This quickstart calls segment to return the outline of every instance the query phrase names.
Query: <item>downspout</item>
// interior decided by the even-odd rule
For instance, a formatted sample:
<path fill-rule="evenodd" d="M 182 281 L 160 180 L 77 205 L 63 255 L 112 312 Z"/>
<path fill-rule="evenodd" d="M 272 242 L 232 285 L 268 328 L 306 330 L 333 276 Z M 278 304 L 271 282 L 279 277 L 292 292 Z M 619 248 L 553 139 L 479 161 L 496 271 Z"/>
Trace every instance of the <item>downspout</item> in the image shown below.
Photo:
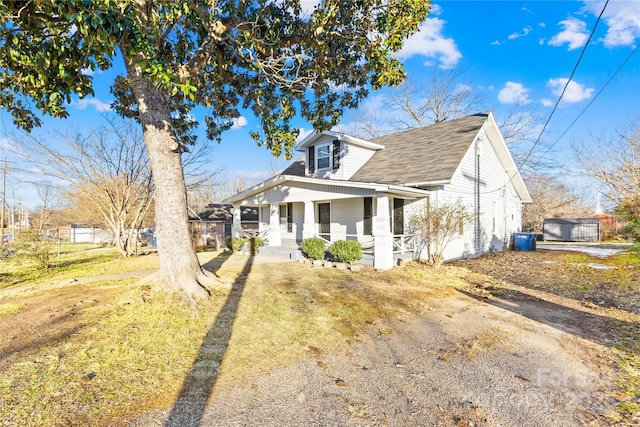
<path fill-rule="evenodd" d="M 475 183 L 475 210 L 476 214 L 475 227 L 475 248 L 477 254 L 481 251 L 481 238 L 482 234 L 480 212 L 481 203 L 480 196 L 480 167 L 481 139 L 480 137 L 476 140 L 475 149 L 476 176 Z"/>

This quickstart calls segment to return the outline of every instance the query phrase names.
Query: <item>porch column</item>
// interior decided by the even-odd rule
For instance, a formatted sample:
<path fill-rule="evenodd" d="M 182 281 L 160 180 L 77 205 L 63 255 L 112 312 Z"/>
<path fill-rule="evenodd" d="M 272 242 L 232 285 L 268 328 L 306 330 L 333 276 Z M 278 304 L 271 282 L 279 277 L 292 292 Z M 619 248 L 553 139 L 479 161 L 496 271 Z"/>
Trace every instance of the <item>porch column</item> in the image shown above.
<path fill-rule="evenodd" d="M 232 231 L 232 237 L 241 237 L 243 232 L 241 224 L 241 205 L 237 204 L 238 205 L 233 205 Z"/>
<path fill-rule="evenodd" d="M 390 226 L 390 210 L 389 197 L 385 195 L 381 195 L 377 197 L 377 211 L 373 233 L 374 235 L 374 266 L 376 269 L 387 270 L 393 268 L 393 237 Z"/>
<path fill-rule="evenodd" d="M 269 232 L 268 238 L 269 246 L 281 246 L 282 242 L 281 237 L 279 210 L 279 206 L 276 204 L 270 204 Z"/>
<path fill-rule="evenodd" d="M 304 220 L 302 230 L 302 238 L 305 239 L 313 237 L 316 233 L 316 228 L 314 210 L 314 203 L 311 201 L 305 201 L 304 204 Z"/>

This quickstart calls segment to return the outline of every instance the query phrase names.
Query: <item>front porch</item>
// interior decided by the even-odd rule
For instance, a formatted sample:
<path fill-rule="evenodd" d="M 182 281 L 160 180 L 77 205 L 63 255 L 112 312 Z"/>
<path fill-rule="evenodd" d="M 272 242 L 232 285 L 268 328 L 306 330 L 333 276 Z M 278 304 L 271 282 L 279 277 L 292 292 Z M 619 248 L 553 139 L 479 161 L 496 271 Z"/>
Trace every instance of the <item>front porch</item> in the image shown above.
<path fill-rule="evenodd" d="M 413 238 L 407 226 L 409 215 L 428 198 L 430 191 L 401 186 L 280 175 L 242 192 L 228 200 L 233 206 L 232 236 L 243 237 L 240 210 L 249 206 L 257 208 L 259 215 L 257 231 L 252 233 L 265 240 L 266 246 L 261 249 L 262 253 L 277 254 L 292 259 L 299 258 L 299 243 L 308 238 L 315 237 L 323 238 L 327 246 L 338 240 L 355 240 L 361 243 L 365 254 L 362 263 L 371 263 L 375 268 L 385 270 L 397 265 L 398 257 L 411 257 L 414 249 Z"/>
<path fill-rule="evenodd" d="M 271 245 L 269 241 L 269 235 L 268 230 L 260 232 L 259 230 L 243 230 L 241 237 L 247 238 L 258 237 L 262 239 L 265 243 L 258 253 L 259 256 L 268 256 L 281 258 L 296 261 L 305 258 L 300 246 L 301 240 L 282 238 L 279 246 Z M 415 236 L 411 235 L 395 235 L 393 238 L 393 266 L 397 265 L 400 259 L 410 260 L 414 259 L 415 245 Z M 375 266 L 375 237 L 367 236 L 346 235 L 346 240 L 357 240 L 362 244 L 363 252 L 363 256 L 358 262 L 359 264 Z M 318 237 L 325 241 L 325 249 L 328 249 L 332 242 L 316 235 L 311 237 Z M 372 237 L 368 241 L 363 237 Z"/>

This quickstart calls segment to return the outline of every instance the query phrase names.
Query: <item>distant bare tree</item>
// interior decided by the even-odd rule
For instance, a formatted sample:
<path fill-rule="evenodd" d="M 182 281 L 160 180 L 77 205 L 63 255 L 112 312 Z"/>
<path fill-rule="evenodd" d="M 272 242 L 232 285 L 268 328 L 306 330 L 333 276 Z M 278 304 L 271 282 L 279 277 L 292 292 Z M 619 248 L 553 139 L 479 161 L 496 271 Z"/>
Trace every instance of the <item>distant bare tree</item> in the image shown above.
<path fill-rule="evenodd" d="M 388 104 L 397 111 L 404 114 L 399 119 L 399 126 L 408 129 L 425 126 L 464 116 L 476 112 L 480 108 L 481 102 L 475 91 L 468 84 L 462 83 L 466 71 L 459 69 L 436 69 L 432 73 L 422 80 L 408 79 L 388 96 Z"/>
<path fill-rule="evenodd" d="M 28 156 L 23 160 L 34 164 L 43 176 L 55 177 L 57 182 L 56 188 L 89 223 L 98 222 L 111 230 L 115 244 L 123 256 L 134 254 L 136 231 L 151 205 L 154 186 L 148 158 L 139 128 L 130 122 L 112 120 L 91 130 L 66 132 L 54 135 L 59 144 L 51 144 L 51 138 L 42 138 L 27 133 L 19 140 L 23 143 Z"/>
<path fill-rule="evenodd" d="M 593 207 L 589 201 L 586 191 L 570 187 L 555 176 L 540 175 L 527 178 L 525 182 L 534 202 L 524 205 L 522 224 L 524 229 L 532 232 L 541 233 L 543 228 L 543 222 L 545 218 L 562 217 L 580 217 L 594 213 Z"/>
<path fill-rule="evenodd" d="M 49 221 L 53 213 L 60 207 L 61 203 L 58 191 L 50 185 L 37 185 L 37 191 L 42 203 L 38 208 L 39 213 L 36 227 L 38 233 L 42 233 Z"/>
<path fill-rule="evenodd" d="M 574 152 L 586 175 L 602 187 L 607 198 L 616 205 L 617 211 L 636 230 L 633 234 L 640 238 L 640 116 L 634 116 L 625 123 L 613 138 L 602 135 L 596 138 L 588 145 L 584 143 L 574 145 Z"/>
<path fill-rule="evenodd" d="M 640 116 L 631 119 L 613 138 L 602 135 L 594 139 L 591 144 L 577 144 L 573 147 L 577 158 L 585 173 L 598 183 L 604 186 L 606 196 L 617 205 L 629 199 L 640 200 Z"/>
<path fill-rule="evenodd" d="M 189 205 L 192 206 L 198 203 L 221 203 L 221 201 L 249 187 L 249 182 L 245 177 L 241 176 L 234 178 L 230 178 L 221 173 L 200 182 L 196 185 L 189 185 L 188 199 Z"/>
<path fill-rule="evenodd" d="M 427 126 L 490 109 L 482 106 L 487 104 L 469 82 L 466 71 L 459 69 L 444 70 L 438 69 L 420 80 L 408 79 L 397 88 L 389 91 L 387 95 L 372 99 L 371 103 L 354 116 L 354 121 L 348 124 L 335 127 L 335 130 L 366 139 L 371 139 L 399 131 Z M 524 98 L 514 103 L 502 117 L 496 116 L 502 135 L 523 175 L 530 176 L 551 169 L 556 165 L 548 143 L 536 140 L 541 127 L 541 114 Z"/>

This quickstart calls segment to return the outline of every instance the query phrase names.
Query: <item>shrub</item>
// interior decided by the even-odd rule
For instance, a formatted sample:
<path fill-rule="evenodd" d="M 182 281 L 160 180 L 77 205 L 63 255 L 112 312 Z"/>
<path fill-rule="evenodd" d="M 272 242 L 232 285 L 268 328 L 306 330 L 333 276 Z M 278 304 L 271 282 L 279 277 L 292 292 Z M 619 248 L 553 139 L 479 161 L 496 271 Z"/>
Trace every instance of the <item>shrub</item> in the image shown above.
<path fill-rule="evenodd" d="M 325 254 L 325 244 L 324 240 L 316 237 L 312 237 L 303 240 L 300 245 L 302 250 L 307 258 L 314 260 L 319 260 L 324 258 Z"/>
<path fill-rule="evenodd" d="M 225 240 L 225 244 L 227 248 L 234 252 L 240 251 L 243 247 L 245 242 L 245 239 L 239 237 L 235 238 L 234 237 L 230 237 Z"/>
<path fill-rule="evenodd" d="M 337 261 L 342 262 L 352 262 L 358 260 L 362 258 L 362 245 L 358 242 L 354 240 L 338 240 L 332 244 L 329 248 L 329 252 Z"/>
<path fill-rule="evenodd" d="M 20 230 L 22 231 L 16 236 L 16 242 L 13 243 L 17 245 L 18 251 L 24 256 L 35 260 L 41 269 L 48 270 L 50 263 L 50 255 L 51 243 L 47 237 L 39 234 L 35 229 Z"/>
<path fill-rule="evenodd" d="M 265 244 L 264 240 L 259 237 L 252 237 L 249 239 L 250 249 L 252 254 L 254 254 L 258 253 L 259 249 L 260 248 L 264 246 Z"/>

